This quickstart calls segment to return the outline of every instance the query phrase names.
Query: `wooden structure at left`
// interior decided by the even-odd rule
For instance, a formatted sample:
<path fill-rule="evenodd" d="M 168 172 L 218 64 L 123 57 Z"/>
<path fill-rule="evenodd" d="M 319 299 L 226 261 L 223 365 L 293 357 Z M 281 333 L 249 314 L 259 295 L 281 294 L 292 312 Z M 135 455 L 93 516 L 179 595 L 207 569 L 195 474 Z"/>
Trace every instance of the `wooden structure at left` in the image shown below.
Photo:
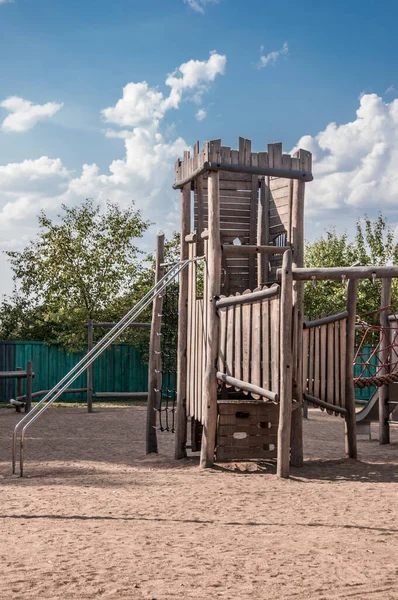
<path fill-rule="evenodd" d="M 292 267 L 303 267 L 304 184 L 312 180 L 310 152 L 299 150 L 292 156 L 283 152 L 281 143 L 270 144 L 265 152 L 252 152 L 251 140 L 240 138 L 237 151 L 222 145 L 221 140 L 206 141 L 202 150 L 195 144 L 192 157 L 188 151 L 176 164 L 174 189 L 181 189 L 181 261 L 203 256 L 204 269 L 198 260 L 192 260 L 180 274 L 177 370 L 177 406 L 175 440 L 175 458 L 186 456 L 188 418 L 192 423 L 192 443 L 197 445 L 201 429 L 201 467 L 210 467 L 215 459 L 278 458 L 278 473 L 286 475 L 289 463 L 300 465 L 302 461 L 301 411 L 297 410 L 302 402 L 301 359 L 297 352 L 293 361 L 293 349 L 302 345 L 302 284 L 292 280 Z M 156 436 L 152 413 L 157 403 L 148 401 L 147 451 L 156 451 Z M 149 376 L 149 392 L 160 387 L 156 375 L 159 371 L 154 360 Z M 282 281 L 277 282 L 277 269 L 284 265 Z M 152 324 L 161 327 L 155 315 L 160 311 L 155 306 Z M 150 357 L 156 349 L 151 344 Z M 152 343 L 158 343 L 154 335 Z"/>

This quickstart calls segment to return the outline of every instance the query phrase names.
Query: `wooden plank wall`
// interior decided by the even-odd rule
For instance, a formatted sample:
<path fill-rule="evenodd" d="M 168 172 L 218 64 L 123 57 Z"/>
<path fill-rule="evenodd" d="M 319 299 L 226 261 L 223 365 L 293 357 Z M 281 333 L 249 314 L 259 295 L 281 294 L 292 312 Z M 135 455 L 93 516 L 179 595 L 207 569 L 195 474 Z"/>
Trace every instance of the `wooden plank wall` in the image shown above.
<path fill-rule="evenodd" d="M 309 328 L 303 330 L 303 392 L 337 407 L 345 408 L 345 388 L 346 332 L 347 320 L 343 319 L 335 322 Z M 330 415 L 334 412 L 327 410 Z"/>
<path fill-rule="evenodd" d="M 218 366 L 218 370 L 226 374 L 246 382 L 251 383 L 278 393 L 279 351 L 279 295 L 267 300 L 250 304 L 237 305 L 219 309 L 220 325 L 220 340 Z M 249 289 L 243 294 L 251 292 Z M 237 292 L 234 296 L 240 296 Z"/>

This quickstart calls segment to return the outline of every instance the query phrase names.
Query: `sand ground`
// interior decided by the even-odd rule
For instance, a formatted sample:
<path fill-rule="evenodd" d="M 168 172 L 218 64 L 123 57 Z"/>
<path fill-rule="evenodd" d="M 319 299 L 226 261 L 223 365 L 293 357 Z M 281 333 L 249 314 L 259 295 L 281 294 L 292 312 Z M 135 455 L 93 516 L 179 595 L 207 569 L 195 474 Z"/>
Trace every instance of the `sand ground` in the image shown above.
<path fill-rule="evenodd" d="M 398 599 L 398 428 L 393 433 L 391 446 L 378 446 L 376 426 L 373 432 L 374 440 L 359 442 L 360 462 L 344 459 L 343 420 L 312 410 L 305 426 L 305 467 L 292 470 L 291 480 L 277 480 L 272 463 L 222 465 L 200 472 L 197 455 L 176 463 L 172 458 L 173 434 L 159 433 L 160 453 L 147 458 L 144 453 L 145 409 L 137 406 L 101 408 L 89 416 L 83 408 L 53 408 L 31 428 L 26 449 L 26 477 L 22 479 L 10 476 L 10 433 L 19 416 L 12 410 L 0 409 L 0 558 L 1 562 L 0 599 L 159 599 L 344 599 Z"/>

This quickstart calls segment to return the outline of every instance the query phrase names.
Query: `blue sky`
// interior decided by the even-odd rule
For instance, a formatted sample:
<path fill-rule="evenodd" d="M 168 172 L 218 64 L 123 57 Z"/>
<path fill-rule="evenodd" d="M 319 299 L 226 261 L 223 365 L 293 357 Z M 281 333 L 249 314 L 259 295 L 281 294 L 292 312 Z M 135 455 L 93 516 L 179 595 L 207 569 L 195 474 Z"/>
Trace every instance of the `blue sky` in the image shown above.
<path fill-rule="evenodd" d="M 161 226 L 170 232 L 178 223 L 178 196 L 170 189 L 174 160 L 183 148 L 196 142 L 221 137 L 226 145 L 236 147 L 239 134 L 253 140 L 254 151 L 265 149 L 268 142 L 282 141 L 287 152 L 299 144 L 314 152 L 315 183 L 308 187 L 307 235 L 310 240 L 332 224 L 351 230 L 358 215 L 383 209 L 394 228 L 398 221 L 396 196 L 398 181 L 395 171 L 398 146 L 398 106 L 395 102 L 398 88 L 396 23 L 398 18 L 398 4 L 391 0 L 375 2 L 370 0 L 281 2 L 228 0 L 145 0 L 84 0 L 0 0 L 0 187 L 0 249 L 21 248 L 35 233 L 35 216 L 41 208 L 54 215 L 62 202 L 75 203 L 89 195 L 103 202 L 106 197 L 126 204 L 134 198 L 146 217 L 158 221 L 152 232 Z M 127 99 L 122 92 L 126 85 L 147 82 L 146 88 L 132 86 Z M 3 259 L 0 264 L 6 287 L 9 275 Z M 164 83 L 171 72 L 175 78 L 174 87 Z M 171 90 L 179 96 L 173 102 L 169 96 Z M 144 241 L 149 250 L 150 236 Z"/>

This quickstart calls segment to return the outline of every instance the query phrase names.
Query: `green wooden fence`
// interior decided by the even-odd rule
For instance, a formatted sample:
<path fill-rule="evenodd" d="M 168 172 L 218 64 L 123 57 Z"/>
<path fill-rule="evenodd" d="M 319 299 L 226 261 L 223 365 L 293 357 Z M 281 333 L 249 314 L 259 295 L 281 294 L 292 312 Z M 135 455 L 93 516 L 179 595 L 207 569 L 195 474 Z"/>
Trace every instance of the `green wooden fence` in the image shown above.
<path fill-rule="evenodd" d="M 68 371 L 84 356 L 84 352 L 78 353 L 69 353 L 60 346 L 49 346 L 42 342 L 14 341 L 16 342 L 0 342 L 0 370 L 13 370 L 17 367 L 24 368 L 28 360 L 32 361 L 35 374 L 33 382 L 33 391 L 50 389 L 59 382 Z M 148 375 L 147 365 L 143 361 L 140 352 L 128 344 L 121 343 L 113 345 L 107 349 L 103 353 L 95 362 L 93 368 L 94 392 L 140 392 L 147 391 Z M 6 402 L 16 395 L 16 385 L 15 381 L 0 380 L 0 402 Z M 86 372 L 71 385 L 75 388 L 84 388 L 87 384 Z M 72 401 L 85 400 L 85 394 L 80 396 L 73 394 L 63 398 Z"/>

